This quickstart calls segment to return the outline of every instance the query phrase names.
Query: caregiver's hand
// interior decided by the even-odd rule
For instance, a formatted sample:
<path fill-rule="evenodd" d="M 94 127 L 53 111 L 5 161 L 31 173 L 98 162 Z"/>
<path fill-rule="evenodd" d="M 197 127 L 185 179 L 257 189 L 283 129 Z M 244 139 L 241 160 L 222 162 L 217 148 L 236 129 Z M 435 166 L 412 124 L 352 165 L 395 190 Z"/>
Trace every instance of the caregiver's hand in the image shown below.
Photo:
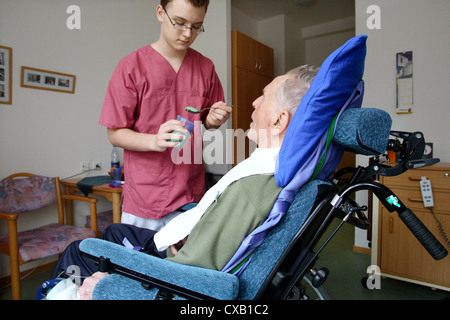
<path fill-rule="evenodd" d="M 206 129 L 216 129 L 218 128 L 229 119 L 232 111 L 232 107 L 227 105 L 225 102 L 217 102 L 213 105 L 212 105 L 204 124 Z"/>
<path fill-rule="evenodd" d="M 188 131 L 185 127 L 185 123 L 177 120 L 169 120 L 161 125 L 157 133 L 158 134 L 152 134 L 137 132 L 128 128 L 110 129 L 112 128 L 107 128 L 108 138 L 112 145 L 118 146 L 118 147 L 132 151 L 140 151 L 145 152 L 152 151 L 163 152 L 168 148 L 175 147 L 180 143 L 179 140 L 185 140 L 187 136 L 185 136 L 171 132 L 176 131 L 183 133 L 187 133 Z M 175 140 L 173 141 L 167 141 L 169 140 Z"/>
<path fill-rule="evenodd" d="M 151 148 L 152 151 L 157 151 L 162 152 L 169 148 L 175 147 L 179 145 L 181 140 L 185 140 L 186 136 L 175 133 L 173 133 L 174 131 L 184 133 L 188 133 L 188 131 L 185 127 L 185 123 L 181 121 L 175 120 L 170 120 L 165 123 L 161 125 L 158 132 L 154 137 Z"/>

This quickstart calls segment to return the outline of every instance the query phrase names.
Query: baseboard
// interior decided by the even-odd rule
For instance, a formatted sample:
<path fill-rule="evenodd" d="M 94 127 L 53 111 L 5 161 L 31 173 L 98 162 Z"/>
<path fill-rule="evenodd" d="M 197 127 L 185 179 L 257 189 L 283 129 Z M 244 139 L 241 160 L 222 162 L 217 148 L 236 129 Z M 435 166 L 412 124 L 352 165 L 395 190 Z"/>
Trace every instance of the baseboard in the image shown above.
<path fill-rule="evenodd" d="M 369 255 L 371 254 L 371 250 L 370 248 L 355 246 L 353 246 L 353 251 L 357 253 L 369 254 Z"/>

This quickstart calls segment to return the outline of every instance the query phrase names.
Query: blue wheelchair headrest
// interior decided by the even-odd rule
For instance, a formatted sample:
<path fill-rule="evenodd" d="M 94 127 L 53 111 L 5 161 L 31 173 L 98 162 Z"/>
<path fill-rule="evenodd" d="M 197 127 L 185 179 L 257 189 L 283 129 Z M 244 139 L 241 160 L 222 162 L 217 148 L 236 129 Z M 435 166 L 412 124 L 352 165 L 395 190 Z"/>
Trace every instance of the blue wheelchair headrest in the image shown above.
<path fill-rule="evenodd" d="M 352 94 L 363 76 L 366 51 L 366 42 L 367 36 L 358 36 L 351 39 L 329 56 L 324 62 L 306 94 L 303 98 L 288 128 L 279 154 L 278 165 L 278 170 L 275 175 L 276 182 L 281 187 L 286 186 L 310 157 L 328 129 L 333 119 Z"/>
<path fill-rule="evenodd" d="M 333 141 L 347 148 L 347 150 L 360 154 L 367 155 L 379 155 L 385 153 L 388 144 L 392 122 L 390 115 L 386 111 L 372 108 L 363 108 L 359 109 L 349 109 L 343 112 L 337 122 L 336 129 L 334 134 Z"/>

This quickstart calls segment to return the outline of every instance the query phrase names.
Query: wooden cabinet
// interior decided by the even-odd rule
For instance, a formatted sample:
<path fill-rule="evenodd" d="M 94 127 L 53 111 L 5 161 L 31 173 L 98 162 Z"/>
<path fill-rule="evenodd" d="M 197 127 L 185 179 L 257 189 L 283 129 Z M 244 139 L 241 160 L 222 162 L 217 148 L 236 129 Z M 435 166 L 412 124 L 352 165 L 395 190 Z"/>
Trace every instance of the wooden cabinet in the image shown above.
<path fill-rule="evenodd" d="M 433 259 L 399 218 L 396 212 L 390 213 L 380 204 L 378 224 L 378 252 L 377 263 L 383 275 L 391 275 L 405 280 L 409 280 L 434 287 L 439 287 L 450 290 L 450 256 L 438 261 Z M 433 192 L 434 204 L 433 211 L 445 231 L 450 234 L 450 164 L 443 163 L 420 169 L 410 170 L 401 175 L 393 177 L 381 177 L 380 182 L 390 188 L 401 200 L 405 205 L 410 208 L 444 246 L 450 251 L 438 229 L 438 225 L 429 208 L 424 207 L 421 194 L 419 182 L 423 176 L 430 180 Z"/>
<path fill-rule="evenodd" d="M 274 53 L 273 49 L 236 30 L 232 30 L 232 86 L 233 104 L 232 123 L 235 134 L 234 147 L 234 166 L 248 157 L 252 147 L 247 138 L 243 137 L 245 132 L 249 129 L 253 110 L 252 102 L 261 95 L 264 87 L 272 81 L 274 76 Z"/>
<path fill-rule="evenodd" d="M 274 70 L 274 50 L 271 48 L 236 30 L 232 30 L 233 59 L 233 67 L 237 67 L 248 70 L 248 71 L 265 76 L 269 78 L 273 78 Z"/>

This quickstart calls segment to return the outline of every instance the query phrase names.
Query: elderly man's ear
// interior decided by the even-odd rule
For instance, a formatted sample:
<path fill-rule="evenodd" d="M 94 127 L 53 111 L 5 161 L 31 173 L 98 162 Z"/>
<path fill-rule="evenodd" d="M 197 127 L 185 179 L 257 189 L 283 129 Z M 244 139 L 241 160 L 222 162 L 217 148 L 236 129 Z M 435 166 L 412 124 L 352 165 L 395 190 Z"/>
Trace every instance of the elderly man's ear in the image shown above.
<path fill-rule="evenodd" d="M 274 136 L 284 136 L 285 131 L 286 131 L 291 119 L 291 116 L 289 112 L 285 110 L 283 110 L 275 117 L 272 124 L 271 133 Z"/>

